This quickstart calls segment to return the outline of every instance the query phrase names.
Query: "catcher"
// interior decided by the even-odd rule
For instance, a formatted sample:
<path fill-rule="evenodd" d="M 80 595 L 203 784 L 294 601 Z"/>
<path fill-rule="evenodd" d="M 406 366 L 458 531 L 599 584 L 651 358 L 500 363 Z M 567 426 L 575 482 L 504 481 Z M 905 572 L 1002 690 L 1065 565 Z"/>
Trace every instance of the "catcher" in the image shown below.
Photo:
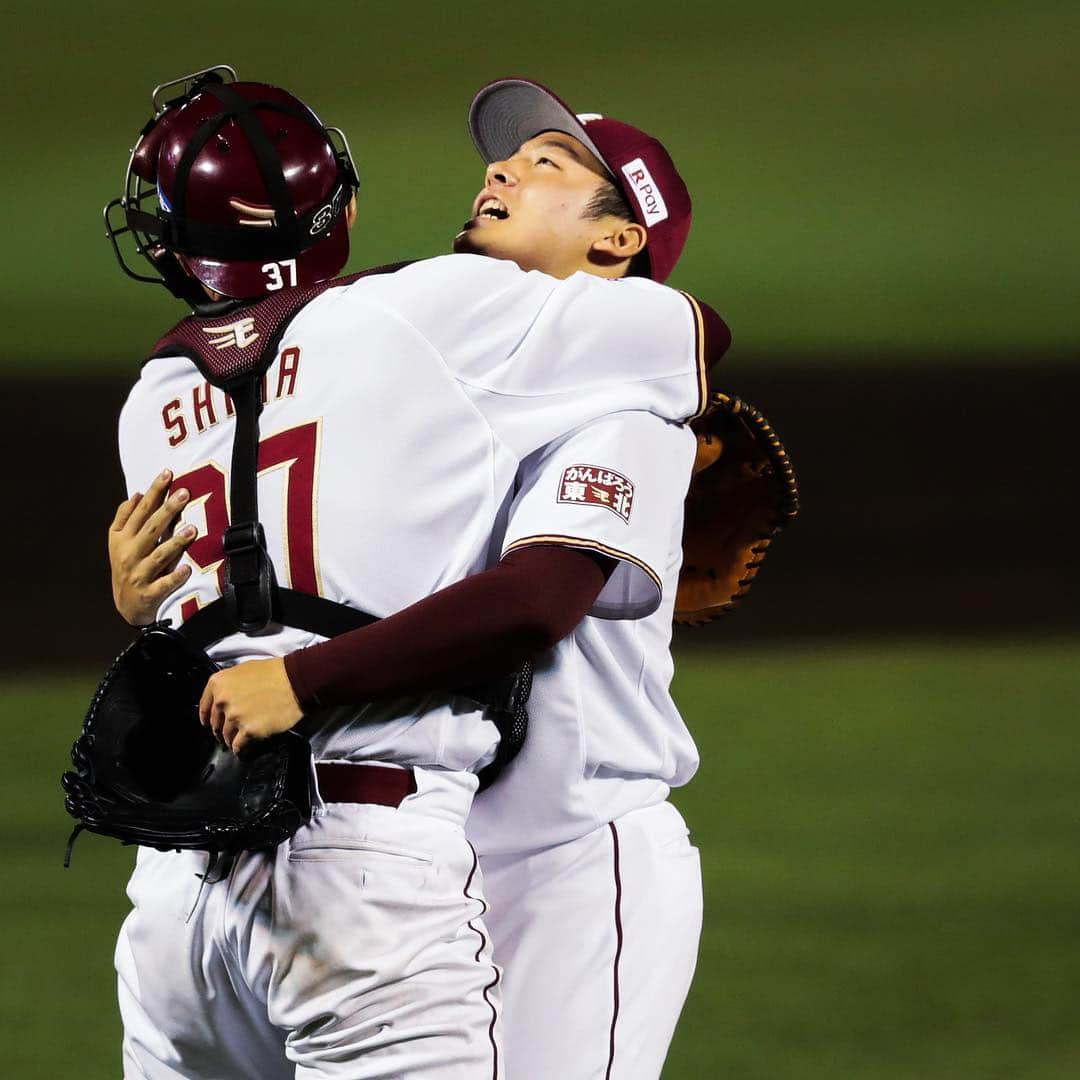
<path fill-rule="evenodd" d="M 474 805 L 467 828 L 480 853 L 506 1010 L 491 1027 L 502 1034 L 506 1074 L 527 1077 L 658 1076 L 693 970 L 700 924 L 700 870 L 681 818 L 665 799 L 670 787 L 688 781 L 698 759 L 668 693 L 670 627 L 677 604 L 686 621 L 704 622 L 743 595 L 772 536 L 796 507 L 790 465 L 766 422 L 736 398 L 705 395 L 705 369 L 729 344 L 725 326 L 709 309 L 685 297 L 682 324 L 668 320 L 663 340 L 652 323 L 648 343 L 653 375 L 669 369 L 659 361 L 682 337 L 693 349 L 697 400 L 681 417 L 605 397 L 609 410 L 519 455 L 509 502 L 491 536 L 495 566 L 375 624 L 271 660 L 254 660 L 211 676 L 201 702 L 202 721 L 235 750 L 296 727 L 301 718 L 464 676 L 508 671 L 526 657 L 536 661 L 529 736 L 521 752 Z M 545 88 L 516 79 L 487 86 L 475 99 L 469 122 L 489 169 L 455 249 L 562 279 L 644 277 L 660 283 L 675 265 L 690 224 L 689 196 L 662 146 L 631 126 L 595 117 L 578 119 Z M 207 537 L 170 529 L 190 490 L 165 475 L 121 505 L 109 535 L 115 595 L 120 613 L 137 625 L 182 602 L 206 561 L 195 546 Z M 509 593 L 491 592 L 496 577 L 510 589 L 512 572 L 526 556 L 533 560 L 515 601 L 531 608 L 524 632 L 504 626 Z M 541 420 L 549 403 L 535 398 L 505 431 L 515 441 Z M 687 565 L 679 582 L 685 486 L 694 467 L 699 474 L 688 501 Z M 574 394 L 588 393 L 604 346 L 580 370 Z M 593 323 L 599 320 L 611 286 L 588 294 Z M 627 279 L 613 291 L 632 290 L 635 303 L 658 287 Z M 455 640 L 437 640 L 432 628 L 451 616 Z M 559 353 L 578 344 L 562 317 Z M 514 316 L 499 303 L 487 316 L 505 324 Z M 518 373 L 510 393 L 529 387 L 528 373 Z M 697 415 L 696 431 L 671 421 Z M 476 312 L 470 330 L 490 325 Z"/>

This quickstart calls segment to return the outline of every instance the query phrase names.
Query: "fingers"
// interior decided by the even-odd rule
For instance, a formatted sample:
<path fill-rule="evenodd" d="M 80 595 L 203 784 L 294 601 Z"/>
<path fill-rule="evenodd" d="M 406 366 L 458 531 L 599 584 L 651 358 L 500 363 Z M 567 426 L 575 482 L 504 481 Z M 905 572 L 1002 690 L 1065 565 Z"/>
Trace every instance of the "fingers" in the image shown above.
<path fill-rule="evenodd" d="M 237 748 L 235 744 L 236 740 L 244 741 L 240 720 L 234 717 L 229 717 L 223 722 L 221 733 L 221 740 L 227 747 L 235 753 Z"/>
<path fill-rule="evenodd" d="M 147 490 L 145 494 L 140 497 L 132 508 L 121 528 L 133 533 L 139 531 L 154 512 L 160 508 L 172 479 L 172 474 L 170 470 L 165 470 L 156 477 Z"/>
<path fill-rule="evenodd" d="M 117 508 L 114 518 L 110 524 L 110 531 L 115 532 L 119 532 L 123 530 L 135 508 L 142 498 L 142 493 L 136 491 L 133 495 L 121 502 Z"/>
<path fill-rule="evenodd" d="M 163 601 L 189 579 L 193 571 L 189 564 L 181 564 L 170 572 L 146 584 L 134 579 L 118 580 L 114 572 L 113 589 L 114 603 L 118 612 L 133 626 L 144 626 L 153 622 Z"/>
<path fill-rule="evenodd" d="M 148 606 L 152 605 L 155 611 L 166 597 L 181 586 L 190 576 L 192 572 L 190 565 L 182 564 L 171 572 L 156 580 L 145 588 L 144 592 L 145 602 Z"/>
<path fill-rule="evenodd" d="M 224 730 L 229 718 L 225 706 L 219 701 L 215 701 L 210 712 L 210 727 L 216 739 L 220 742 L 224 744 Z"/>
<path fill-rule="evenodd" d="M 268 737 L 277 731 L 291 727 L 296 720 L 267 718 L 265 706 L 247 683 L 250 676 L 264 677 L 263 661 L 255 661 L 261 667 L 259 672 L 248 672 L 246 676 L 235 668 L 218 671 L 209 678 L 199 701 L 199 719 L 214 735 L 218 742 L 237 754 L 250 749 L 252 742 Z M 240 669 L 246 669 L 249 665 L 241 664 Z"/>
<path fill-rule="evenodd" d="M 262 739 L 269 736 L 256 730 L 252 729 L 251 725 L 238 720 L 231 720 L 226 722 L 223 738 L 224 744 L 235 756 L 242 756 L 244 752 L 252 749 Z"/>
<path fill-rule="evenodd" d="M 181 488 L 169 495 L 153 513 L 148 516 L 136 534 L 135 541 L 137 549 L 141 555 L 149 554 L 162 539 L 170 533 L 177 517 L 187 503 L 190 496 L 187 489 Z M 132 516 L 139 511 L 137 507 Z"/>
<path fill-rule="evenodd" d="M 200 722 L 205 726 L 209 727 L 218 741 L 222 741 L 222 731 L 227 720 L 226 707 L 223 699 L 220 675 L 223 673 L 219 672 L 209 678 L 200 698 L 199 707 L 199 714 Z"/>
<path fill-rule="evenodd" d="M 197 529 L 191 525 L 186 525 L 173 536 L 157 545 L 146 561 L 146 574 L 153 580 L 172 572 L 176 567 L 184 552 L 197 536 Z"/>
<path fill-rule="evenodd" d="M 201 696 L 199 704 L 199 714 L 200 722 L 205 726 L 210 726 L 211 722 L 211 715 L 214 699 L 213 677 L 210 678 Z"/>
<path fill-rule="evenodd" d="M 240 719 L 235 717 L 226 717 L 222 724 L 219 740 L 234 754 L 238 756 L 255 741 L 260 738 L 259 734 L 249 729 L 248 725 Z"/>
<path fill-rule="evenodd" d="M 119 506 L 111 528 L 116 537 L 116 547 L 139 559 L 151 553 L 162 538 L 169 536 L 179 515 L 191 496 L 185 487 L 168 494 L 168 487 L 173 474 L 165 469 L 152 483 L 144 495 L 135 494 Z"/>

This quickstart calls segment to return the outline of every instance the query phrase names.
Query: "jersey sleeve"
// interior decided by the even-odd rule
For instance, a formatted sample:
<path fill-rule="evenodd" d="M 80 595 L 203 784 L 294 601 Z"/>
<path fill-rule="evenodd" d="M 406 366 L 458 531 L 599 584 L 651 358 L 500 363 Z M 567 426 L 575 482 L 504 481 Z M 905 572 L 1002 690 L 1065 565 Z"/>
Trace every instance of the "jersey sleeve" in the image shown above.
<path fill-rule="evenodd" d="M 680 523 L 697 441 L 688 427 L 664 421 L 646 412 L 614 414 L 576 431 L 523 461 L 503 543 L 503 555 L 534 545 L 557 544 L 594 552 L 616 560 L 617 566 L 588 614 L 605 619 L 637 619 L 651 614 L 661 603 L 665 569 L 670 563 L 672 526 Z"/>
<path fill-rule="evenodd" d="M 511 262 L 472 255 L 452 255 L 419 263 L 368 287 L 383 290 L 402 315 L 437 349 L 451 373 L 499 438 L 520 459 L 573 430 L 612 412 L 645 411 L 667 421 L 683 422 L 701 413 L 707 400 L 707 367 L 727 346 L 731 338 L 721 319 L 688 295 L 641 278 L 606 279 L 580 272 L 562 281 L 536 271 L 525 272 Z"/>

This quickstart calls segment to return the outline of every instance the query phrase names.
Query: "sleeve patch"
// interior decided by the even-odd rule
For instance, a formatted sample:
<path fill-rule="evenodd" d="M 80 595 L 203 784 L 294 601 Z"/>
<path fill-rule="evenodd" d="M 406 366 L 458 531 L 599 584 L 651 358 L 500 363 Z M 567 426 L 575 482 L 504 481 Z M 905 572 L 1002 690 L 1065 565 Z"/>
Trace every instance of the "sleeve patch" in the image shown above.
<path fill-rule="evenodd" d="M 578 464 L 570 466 L 563 471 L 558 490 L 557 502 L 582 505 L 589 504 L 604 506 L 625 522 L 629 523 L 634 497 L 634 485 L 628 478 L 617 472 L 595 466 Z"/>

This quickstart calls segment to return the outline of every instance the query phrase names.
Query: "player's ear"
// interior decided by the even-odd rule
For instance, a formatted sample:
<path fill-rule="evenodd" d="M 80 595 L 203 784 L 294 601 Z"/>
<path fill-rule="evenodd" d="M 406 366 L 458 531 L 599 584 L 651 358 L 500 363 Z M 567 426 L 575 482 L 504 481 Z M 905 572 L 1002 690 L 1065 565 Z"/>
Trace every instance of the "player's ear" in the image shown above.
<path fill-rule="evenodd" d="M 646 228 L 636 222 L 616 221 L 613 227 L 593 241 L 589 255 L 599 261 L 620 261 L 632 258 L 645 248 L 647 240 Z"/>
<path fill-rule="evenodd" d="M 357 203 L 356 196 L 354 193 L 351 197 L 345 212 L 346 223 L 349 230 L 353 228 L 357 219 Z"/>

